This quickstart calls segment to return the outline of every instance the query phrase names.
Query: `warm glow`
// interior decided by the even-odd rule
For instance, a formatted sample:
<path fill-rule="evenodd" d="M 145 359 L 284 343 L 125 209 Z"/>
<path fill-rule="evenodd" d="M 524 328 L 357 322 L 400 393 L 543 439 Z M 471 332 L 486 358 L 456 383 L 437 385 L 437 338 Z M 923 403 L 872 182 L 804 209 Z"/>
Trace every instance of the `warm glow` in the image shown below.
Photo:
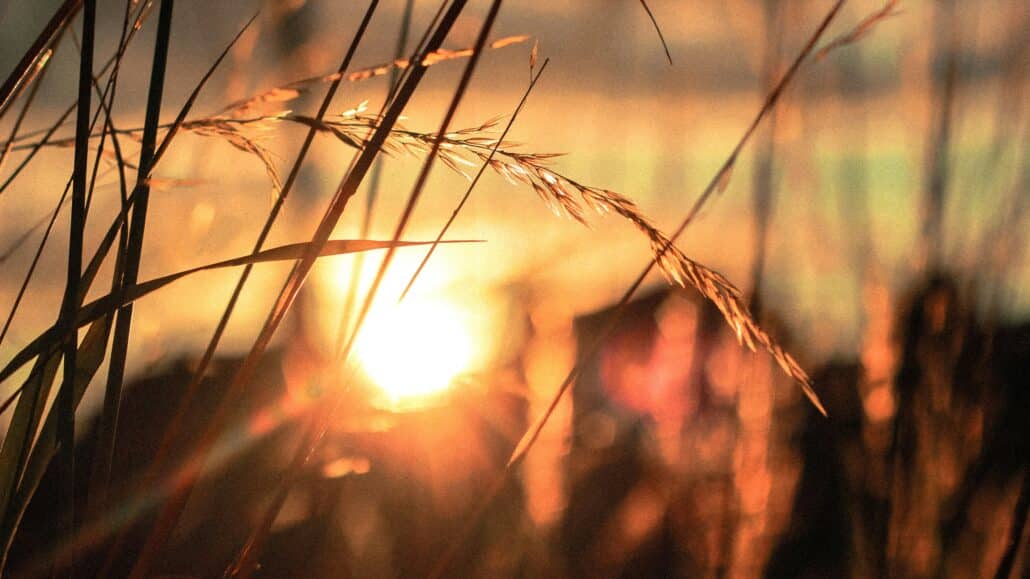
<path fill-rule="evenodd" d="M 456 304 L 440 299 L 416 299 L 372 313 L 366 323 L 356 344 L 356 353 L 362 368 L 393 405 L 407 406 L 421 401 L 448 388 L 458 375 L 469 370 L 476 357 L 475 342 L 466 312 Z"/>

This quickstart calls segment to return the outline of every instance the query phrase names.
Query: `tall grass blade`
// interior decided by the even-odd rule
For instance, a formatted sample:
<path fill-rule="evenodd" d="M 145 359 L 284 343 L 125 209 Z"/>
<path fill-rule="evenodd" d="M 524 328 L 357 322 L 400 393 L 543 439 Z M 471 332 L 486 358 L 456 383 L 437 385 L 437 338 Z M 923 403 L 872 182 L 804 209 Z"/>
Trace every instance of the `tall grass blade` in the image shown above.
<path fill-rule="evenodd" d="M 0 332 L 0 345 L 4 341 L 11 326 L 33 276 L 40 261 L 41 257 L 60 212 L 66 200 L 71 187 L 71 179 L 66 185 L 62 194 L 52 214 L 39 244 L 30 263 L 29 269 L 23 279 L 7 317 Z"/>
<path fill-rule="evenodd" d="M 156 142 L 171 35 L 171 28 L 174 0 L 161 0 L 148 92 L 145 120 L 133 203 L 121 283 L 123 287 L 135 285 L 139 270 L 147 215 L 150 188 L 148 178 L 154 162 Z M 110 474 L 110 458 L 113 453 L 119 406 L 132 318 L 132 308 L 131 303 L 118 311 L 115 323 L 104 401 L 102 420 L 104 424 L 96 455 L 99 461 L 94 478 L 97 491 L 102 493 Z"/>
<path fill-rule="evenodd" d="M 0 119 L 4 116 L 11 104 L 26 87 L 31 80 L 41 58 L 47 54 L 47 50 L 60 33 L 69 23 L 82 4 L 82 0 L 65 0 L 43 30 L 32 44 L 0 87 Z"/>
<path fill-rule="evenodd" d="M 88 172 L 90 117 L 92 100 L 93 60 L 96 19 L 96 0 L 85 0 L 83 11 L 83 28 L 80 61 L 78 107 L 76 117 L 76 141 L 75 145 L 67 274 L 67 281 L 58 325 L 62 327 L 73 321 L 79 303 L 78 298 L 82 270 L 83 242 L 86 223 L 86 199 Z M 58 498 L 60 517 L 55 530 L 58 538 L 71 538 L 74 533 L 75 519 L 75 409 L 74 393 L 77 364 L 78 334 L 73 330 L 63 341 L 63 380 L 55 402 L 57 439 L 59 450 L 57 467 L 61 475 L 62 483 Z M 54 562 L 55 577 L 74 577 L 74 553 L 67 560 Z"/>
<path fill-rule="evenodd" d="M 3 571 L 14 536 L 27 507 L 50 463 L 58 449 L 57 427 L 54 413 L 50 413 L 40 430 L 39 435 L 26 461 L 19 484 L 5 511 L 0 528 L 0 548 L 2 552 L 0 559 L 0 574 Z M 110 318 L 105 319 L 91 325 L 82 341 L 76 359 L 75 382 L 73 401 L 75 408 L 80 403 L 86 388 L 103 362 L 110 329 Z M 33 374 L 28 380 L 36 380 L 43 384 L 51 383 L 56 373 L 59 357 L 55 355 L 50 359 L 43 372 Z"/>
<path fill-rule="evenodd" d="M 105 505 L 115 443 L 120 401 L 112 392 L 106 391 L 97 426 L 96 443 L 87 491 L 87 504 L 88 518 L 96 515 Z M 129 196 L 126 169 L 128 164 L 124 158 L 111 110 L 114 102 L 123 53 L 123 49 L 118 52 L 105 90 L 101 92 L 95 78 L 94 84 L 99 96 L 99 101 L 105 115 L 105 126 L 98 149 L 93 175 L 94 181 L 97 175 L 105 136 L 110 133 L 116 161 L 122 214 L 129 212 Z M 115 293 L 123 281 L 125 265 L 128 254 L 129 227 L 124 218 L 120 219 L 117 228 L 119 245 L 111 285 L 111 293 Z M 111 245 L 115 230 L 112 226 L 94 256 L 87 271 L 91 283 Z M 132 2 L 127 2 L 124 13 L 119 47 L 124 47 L 131 32 Z M 111 328 L 111 314 L 107 314 L 102 323 L 105 328 Z M 93 186 L 91 182 L 90 201 L 93 193 Z M 105 101 L 106 94 L 110 94 L 110 100 Z"/>
<path fill-rule="evenodd" d="M 874 31 L 876 27 L 884 21 L 901 13 L 899 8 L 900 0 L 886 0 L 884 6 L 866 16 L 849 31 L 837 37 L 817 52 L 816 59 L 823 59 L 831 52 L 858 42 Z"/>
<path fill-rule="evenodd" d="M 640 0 L 641 5 L 647 14 L 659 38 L 668 61 L 671 66 L 673 63 L 670 50 L 659 25 L 653 13 L 646 0 Z"/>
<path fill-rule="evenodd" d="M 357 297 L 360 275 L 364 267 L 364 256 L 359 254 L 354 261 L 351 271 L 351 276 L 345 297 L 336 337 L 336 350 L 341 347 L 346 337 L 350 324 L 350 320 Z M 373 165 L 366 197 L 366 201 L 359 231 L 359 237 L 368 237 L 380 186 L 385 159 L 380 159 Z M 401 19 L 397 42 L 395 46 L 394 57 L 395 62 L 399 61 L 403 56 L 407 46 L 414 6 L 414 0 L 406 0 Z M 389 79 L 387 85 L 387 94 L 392 94 L 398 84 L 401 68 L 391 67 L 389 74 Z"/>
<path fill-rule="evenodd" d="M 50 139 L 64 124 L 66 120 L 77 107 L 77 100 L 66 108 L 54 123 L 40 133 L 38 131 L 24 134 L 23 137 L 38 134 L 44 135 L 40 141 L 32 145 L 31 149 L 14 170 L 0 186 L 0 196 L 4 193 L 7 189 L 36 156 L 39 151 L 48 143 Z M 127 36 L 116 51 L 98 71 L 96 75 L 101 76 L 113 65 L 120 60 L 130 42 L 141 28 L 144 20 L 149 13 L 147 8 L 151 3 L 144 2 L 139 5 L 134 22 Z"/>
<path fill-rule="evenodd" d="M 6 516 L 10 499 L 19 482 L 32 442 L 35 437 L 41 416 L 60 362 L 60 356 L 53 352 L 49 352 L 46 358 L 39 358 L 34 365 L 27 380 L 19 389 L 22 393 L 17 403 L 0 451 L 0 515 Z"/>
<path fill-rule="evenodd" d="M 121 288 L 82 306 L 76 316 L 75 327 L 79 328 L 115 313 L 119 309 L 136 301 L 178 280 L 196 273 L 217 269 L 281 261 L 294 261 L 306 255 L 311 247 L 310 243 L 298 243 L 278 247 L 247 255 L 197 267 L 171 274 L 131 286 Z M 55 342 L 67 338 L 60 332 L 68 330 L 58 324 L 47 329 L 19 351 L 0 372 L 0 382 L 7 379 L 35 357 L 45 353 Z M 328 240 L 319 252 L 318 257 L 324 257 L 384 249 L 428 245 L 434 242 L 426 241 Z M 474 243 L 480 240 L 448 240 L 441 243 Z"/>
<path fill-rule="evenodd" d="M 47 67 L 61 37 L 54 40 L 54 47 L 48 49 L 38 60 L 33 70 L 33 75 L 30 81 L 31 87 L 23 105 L 12 126 L 9 136 L 0 153 L 0 170 L 2 170 L 17 138 L 22 125 L 35 100 L 49 67 Z"/>
<path fill-rule="evenodd" d="M 294 261 L 301 258 L 309 249 L 310 243 L 297 243 L 264 250 L 257 253 L 196 267 L 127 287 L 122 291 L 99 298 L 83 306 L 79 312 L 78 323 L 80 327 L 99 319 L 178 280 L 196 273 L 224 268 L 283 261 Z M 429 241 L 395 241 L 357 240 L 330 240 L 320 250 L 318 256 L 325 257 L 385 249 L 429 245 L 433 243 Z M 477 242 L 480 240 L 448 240 L 443 242 L 448 244 Z"/>

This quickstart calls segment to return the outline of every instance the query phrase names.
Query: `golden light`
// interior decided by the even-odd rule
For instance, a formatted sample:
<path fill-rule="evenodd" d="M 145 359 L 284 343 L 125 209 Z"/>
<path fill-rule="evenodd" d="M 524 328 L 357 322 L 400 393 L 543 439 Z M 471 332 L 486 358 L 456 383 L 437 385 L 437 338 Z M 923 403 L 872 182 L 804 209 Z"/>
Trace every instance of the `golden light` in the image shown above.
<path fill-rule="evenodd" d="M 479 285 L 478 278 L 482 273 L 474 254 L 475 247 L 450 246 L 437 253 L 427 268 L 423 270 L 410 294 L 398 305 L 397 300 L 424 256 L 424 251 L 399 251 L 383 280 L 354 344 L 348 364 L 363 375 L 372 388 L 373 404 L 393 410 L 410 410 L 439 403 L 457 377 L 484 370 L 489 364 L 497 346 L 497 318 L 503 314 L 503 306 L 496 296 Z M 327 258 L 323 264 L 322 305 L 330 311 L 340 311 L 351 288 L 355 265 L 353 258 Z M 366 256 L 359 273 L 354 311 L 368 292 L 380 265 L 380 253 L 371 253 Z M 326 339 L 335 340 L 339 317 L 323 316 L 318 319 Z M 470 264 L 475 265 L 475 278 L 469 277 Z"/>
<path fill-rule="evenodd" d="M 355 345 L 355 351 L 359 364 L 392 405 L 396 407 L 416 406 L 449 388 L 457 376 L 471 369 L 477 357 L 476 342 L 468 312 L 456 304 L 441 298 L 419 298 L 371 312 Z"/>

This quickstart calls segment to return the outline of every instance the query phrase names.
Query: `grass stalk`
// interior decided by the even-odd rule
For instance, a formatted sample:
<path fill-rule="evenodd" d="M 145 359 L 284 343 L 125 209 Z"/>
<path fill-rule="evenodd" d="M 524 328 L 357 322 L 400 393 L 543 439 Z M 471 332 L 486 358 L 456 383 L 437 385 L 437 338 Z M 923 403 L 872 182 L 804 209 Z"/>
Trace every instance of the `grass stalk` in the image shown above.
<path fill-rule="evenodd" d="M 90 121 L 93 72 L 93 59 L 96 22 L 96 0 L 84 0 L 82 46 L 80 57 L 78 108 L 76 116 L 76 142 L 75 146 L 66 287 L 62 303 L 60 318 L 61 325 L 73 321 L 78 305 L 79 286 L 82 272 L 83 243 L 86 215 L 86 193 L 87 189 Z M 62 475 L 62 484 L 58 499 L 61 515 L 56 527 L 58 539 L 69 538 L 74 534 L 75 520 L 75 398 L 74 393 L 77 365 L 77 331 L 63 341 L 63 380 L 55 402 L 57 413 L 58 468 Z M 66 560 L 54 560 L 56 577 L 74 577 L 74 552 Z"/>
<path fill-rule="evenodd" d="M 157 31 L 149 85 L 144 129 L 139 160 L 137 180 L 134 190 L 134 200 L 125 251 L 124 268 L 120 284 L 123 288 L 135 284 L 138 278 L 148 206 L 150 187 L 148 182 L 151 169 L 155 161 L 155 151 L 171 34 L 171 24 L 175 0 L 161 0 Z M 131 303 L 117 312 L 102 414 L 107 417 L 102 436 L 99 442 L 94 479 L 98 493 L 107 485 L 110 475 L 110 463 L 113 450 L 131 326 L 133 308 Z"/>
<path fill-rule="evenodd" d="M 46 26 L 16 65 L 14 69 L 0 87 L 0 120 L 5 115 L 11 104 L 33 79 L 33 70 L 59 35 L 69 24 L 75 14 L 82 5 L 82 0 L 65 0 L 56 11 Z"/>
<path fill-rule="evenodd" d="M 92 465 L 87 492 L 87 514 L 95 515 L 104 503 L 113 459 L 120 402 L 117 393 L 105 390 L 103 405 L 98 419 L 96 444 L 92 459 Z M 101 91 L 96 78 L 92 80 L 105 116 L 104 134 L 110 132 L 112 145 L 116 157 L 121 207 L 122 212 L 128 212 L 128 183 L 125 169 L 127 164 L 124 157 L 111 110 L 115 99 L 123 49 L 118 53 L 105 90 Z M 128 254 L 129 228 L 127 222 L 122 220 L 119 229 L 118 239 L 119 243 L 111 285 L 113 294 L 122 284 Z M 126 1 L 119 47 L 124 47 L 129 33 L 132 2 Z M 99 168 L 104 142 L 102 138 L 96 157 L 86 208 L 88 213 Z"/>
<path fill-rule="evenodd" d="M 467 202 L 486 169 L 490 167 L 491 162 L 497 153 L 535 86 L 548 64 L 549 59 L 545 59 L 532 79 L 530 83 L 490 152 L 469 184 L 461 199 L 437 235 L 432 245 L 415 270 L 398 298 L 398 302 L 403 301 L 411 289 L 441 241 Z"/>
<path fill-rule="evenodd" d="M 48 143 L 50 138 L 60 129 L 77 106 L 77 100 L 66 108 L 54 123 L 44 130 L 42 139 L 31 147 L 30 151 L 0 186 L 0 194 L 1 196 L 20 174 L 31 162 L 42 148 Z M 128 35 L 125 40 L 116 51 L 97 72 L 98 77 L 104 75 L 115 63 L 119 62 L 129 43 L 141 28 L 144 21 L 149 13 L 146 2 L 141 2 Z"/>
<path fill-rule="evenodd" d="M 363 254 L 355 257 L 336 337 L 336 350 L 340 349 L 350 327 L 350 320 L 357 296 L 361 273 L 365 264 Z M 385 159 L 379 159 L 373 166 L 370 178 L 364 211 L 359 229 L 359 238 L 366 238 L 369 234 L 377 198 L 379 193 Z M 406 0 L 394 53 L 395 62 L 404 56 L 409 37 L 414 5 L 414 0 Z M 387 98 L 384 102 L 384 108 L 399 85 L 400 71 L 396 68 L 391 68 L 387 85 Z"/>
<path fill-rule="evenodd" d="M 37 267 L 50 235 L 71 188 L 72 180 L 69 179 L 52 213 L 40 242 L 37 247 L 27 272 L 22 281 L 0 333 L 0 345 L 6 337 Z"/>
<path fill-rule="evenodd" d="M 17 138 L 22 125 L 35 100 L 47 72 L 50 68 L 48 65 L 60 41 L 60 34 L 54 41 L 53 46 L 47 54 L 41 56 L 36 63 L 35 72 L 26 99 L 13 124 L 7 141 L 0 152 L 0 170 L 2 170 Z"/>
<path fill-rule="evenodd" d="M 669 64 L 672 65 L 673 63 L 670 50 L 659 25 L 657 20 L 648 4 L 646 0 L 640 0 L 641 5 L 645 11 L 651 22 L 654 29 L 658 36 Z"/>
<path fill-rule="evenodd" d="M 720 189 L 743 149 L 748 143 L 760 124 L 771 112 L 801 66 L 811 54 L 819 40 L 844 4 L 846 0 L 836 0 L 816 30 L 777 84 L 767 95 L 761 108 L 720 168 L 693 204 L 673 234 L 664 250 L 668 250 L 690 225 L 710 198 Z M 578 375 L 582 365 L 594 357 L 603 341 L 617 325 L 625 307 L 650 273 L 658 265 L 659 257 L 651 260 L 621 297 L 611 316 L 612 320 L 606 324 L 595 343 L 577 362 L 559 388 L 548 407 L 534 426 L 527 432 L 509 460 L 509 468 L 517 466 L 539 436 L 540 432 L 555 409 L 561 397 Z M 826 411 L 817 403 L 816 405 L 824 415 Z"/>

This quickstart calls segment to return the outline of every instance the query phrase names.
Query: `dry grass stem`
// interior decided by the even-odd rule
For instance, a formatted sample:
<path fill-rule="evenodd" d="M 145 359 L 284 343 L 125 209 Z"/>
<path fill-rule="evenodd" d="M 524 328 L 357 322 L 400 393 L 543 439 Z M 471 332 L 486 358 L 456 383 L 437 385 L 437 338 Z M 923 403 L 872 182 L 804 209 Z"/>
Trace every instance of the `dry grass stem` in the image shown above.
<path fill-rule="evenodd" d="M 486 162 L 494 172 L 504 177 L 512 184 L 531 187 L 556 215 L 569 217 L 585 225 L 588 209 L 600 214 L 614 213 L 629 221 L 646 236 L 661 269 L 669 281 L 683 287 L 693 287 L 718 307 L 743 344 L 753 349 L 760 345 L 773 356 L 786 374 L 799 383 L 810 400 L 819 408 L 824 408 L 812 389 L 810 379 L 793 357 L 764 332 L 748 311 L 740 290 L 721 274 L 689 258 L 660 231 L 632 200 L 617 192 L 583 184 L 552 169 L 549 162 L 562 154 L 518 152 L 518 143 L 497 140 L 490 135 L 501 119 L 494 118 L 478 126 L 452 131 L 444 135 L 412 131 L 397 124 L 382 147 L 386 154 L 422 156 L 440 139 L 439 159 L 452 170 L 470 179 L 467 169 Z M 244 121 L 251 122 L 290 121 L 316 127 L 333 135 L 343 143 L 356 148 L 365 148 L 364 135 L 376 127 L 376 118 L 365 114 L 367 104 L 363 103 L 337 117 L 319 124 L 313 119 L 286 113 Z M 491 158 L 491 152 L 496 146 L 496 154 Z M 722 181 L 728 181 L 729 170 Z"/>
<path fill-rule="evenodd" d="M 867 16 L 848 32 L 834 39 L 815 54 L 817 59 L 823 59 L 832 51 L 860 41 L 873 31 L 879 24 L 891 17 L 901 14 L 901 10 L 898 7 L 900 0 L 888 0 L 883 7 L 875 11 Z"/>
<path fill-rule="evenodd" d="M 236 117 L 250 115 L 266 104 L 287 102 L 295 99 L 314 86 L 334 82 L 341 79 L 351 82 L 357 82 L 389 74 L 391 70 L 404 70 L 410 67 L 410 59 L 400 58 L 390 62 L 361 69 L 351 72 L 340 72 L 298 80 L 262 92 L 256 95 L 230 104 L 222 110 L 222 114 Z M 423 60 L 423 65 L 428 66 L 451 60 L 470 57 L 475 50 L 470 47 L 457 50 L 440 49 L 429 54 Z M 501 38 L 489 44 L 489 49 L 498 49 L 524 42 L 529 39 L 530 35 L 517 35 Z"/>

